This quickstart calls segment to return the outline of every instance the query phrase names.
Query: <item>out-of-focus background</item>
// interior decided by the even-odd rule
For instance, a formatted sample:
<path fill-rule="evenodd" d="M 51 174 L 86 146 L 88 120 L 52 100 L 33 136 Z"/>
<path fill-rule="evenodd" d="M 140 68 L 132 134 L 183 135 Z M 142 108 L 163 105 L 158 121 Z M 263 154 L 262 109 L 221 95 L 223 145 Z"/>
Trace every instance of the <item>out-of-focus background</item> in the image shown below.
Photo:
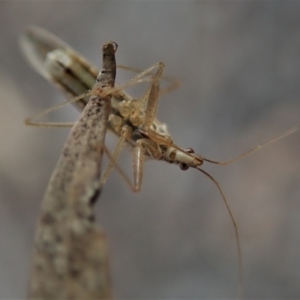
<path fill-rule="evenodd" d="M 34 232 L 40 204 L 49 178 L 58 158 L 69 130 L 24 127 L 22 119 L 62 101 L 63 97 L 48 83 L 31 69 L 20 53 L 18 38 L 25 26 L 35 24 L 53 32 L 74 47 L 96 66 L 100 66 L 102 44 L 110 40 L 118 42 L 117 62 L 143 69 L 159 61 L 166 63 L 165 73 L 181 79 L 181 88 L 159 100 L 158 117 L 167 123 L 175 142 L 182 147 L 192 147 L 204 156 L 215 159 L 226 160 L 300 123 L 300 1 L 223 1 L 0 1 L 0 8 L 0 200 L 0 298 L 25 298 Z M 120 299 L 202 299 L 233 298 L 237 285 L 237 258 L 233 226 L 216 187 L 199 172 L 192 170 L 184 172 L 175 166 L 160 162 L 146 162 L 142 192 L 134 195 L 115 172 L 109 179 L 98 205 L 98 219 L 107 232 L 111 254 L 111 265 L 115 298 Z M 300 299 L 300 136 L 300 132 L 265 148 L 258 153 L 226 167 L 204 166 L 220 182 L 238 224 L 244 260 L 245 299 Z M 79 113 L 69 105 L 65 110 L 52 114 L 52 120 L 75 120 Z M 130 152 L 126 149 L 118 162 L 128 174 L 132 175 L 132 164 Z M 125 73 L 118 73 L 118 83 L 125 82 Z M 113 137 L 108 136 L 108 143 L 112 145 Z"/>

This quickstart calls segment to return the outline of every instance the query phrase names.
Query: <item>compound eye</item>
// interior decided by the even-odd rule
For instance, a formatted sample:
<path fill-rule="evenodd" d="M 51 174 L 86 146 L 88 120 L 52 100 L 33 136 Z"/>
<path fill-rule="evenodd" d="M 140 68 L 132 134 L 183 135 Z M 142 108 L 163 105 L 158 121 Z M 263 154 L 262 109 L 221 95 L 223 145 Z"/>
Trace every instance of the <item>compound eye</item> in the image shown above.
<path fill-rule="evenodd" d="M 118 44 L 116 42 L 112 42 L 113 48 L 114 46 L 114 51 L 116 52 L 118 48 Z"/>
<path fill-rule="evenodd" d="M 190 154 L 194 154 L 195 152 L 193 148 L 189 148 L 185 149 L 185 151 L 186 152 Z"/>
<path fill-rule="evenodd" d="M 181 170 L 185 171 L 189 169 L 189 166 L 185 163 L 180 163 L 179 165 Z"/>

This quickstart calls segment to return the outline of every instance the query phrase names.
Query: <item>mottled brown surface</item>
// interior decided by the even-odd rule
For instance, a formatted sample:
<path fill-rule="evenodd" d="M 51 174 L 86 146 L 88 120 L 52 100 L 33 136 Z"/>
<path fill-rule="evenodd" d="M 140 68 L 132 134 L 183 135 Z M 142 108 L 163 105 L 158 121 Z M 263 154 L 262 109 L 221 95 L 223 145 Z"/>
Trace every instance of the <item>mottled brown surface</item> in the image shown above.
<path fill-rule="evenodd" d="M 100 94 L 91 96 L 89 101 L 78 120 L 74 125 L 65 144 L 61 155 L 49 182 L 42 204 L 41 215 L 35 242 L 33 261 L 33 270 L 30 280 L 29 297 L 35 299 L 107 299 L 111 297 L 111 286 L 108 265 L 108 252 L 105 234 L 95 223 L 94 198 L 99 194 L 103 148 L 110 108 L 110 96 L 102 97 L 101 92 L 107 88 L 114 86 L 116 65 L 114 54 L 115 50 L 113 44 L 108 44 L 103 47 L 103 74 L 99 73 L 97 82 L 94 88 Z"/>

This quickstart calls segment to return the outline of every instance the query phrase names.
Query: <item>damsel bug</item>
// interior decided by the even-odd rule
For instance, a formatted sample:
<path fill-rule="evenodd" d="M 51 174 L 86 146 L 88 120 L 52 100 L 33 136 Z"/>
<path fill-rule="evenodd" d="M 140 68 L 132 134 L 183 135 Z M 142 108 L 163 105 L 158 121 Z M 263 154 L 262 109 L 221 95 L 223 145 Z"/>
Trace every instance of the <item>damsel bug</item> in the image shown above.
<path fill-rule="evenodd" d="M 265 142 L 242 154 L 228 161 L 222 162 L 209 159 L 196 154 L 192 148 L 185 149 L 176 145 L 168 132 L 166 125 L 155 118 L 157 105 L 160 94 L 159 86 L 164 66 L 162 63 L 157 63 L 139 74 L 127 83 L 121 86 L 111 89 L 112 99 L 112 109 L 109 119 L 108 128 L 120 137 L 111 157 L 109 164 L 102 176 L 100 183 L 104 184 L 119 155 L 124 144 L 128 144 L 132 148 L 134 165 L 134 183 L 130 185 L 133 191 L 139 191 L 142 183 L 144 157 L 160 160 L 179 165 L 182 170 L 186 170 L 191 167 L 197 169 L 208 177 L 217 187 L 224 201 L 235 229 L 240 271 L 239 278 L 242 282 L 242 261 L 238 230 L 237 226 L 220 185 L 213 177 L 201 168 L 202 164 L 206 161 L 215 164 L 226 165 L 242 158 L 260 149 L 264 146 L 285 137 L 298 130 L 299 126 L 294 127 L 282 134 Z M 68 98 L 79 96 L 67 102 L 71 102 L 81 109 L 86 103 L 86 97 L 94 91 L 78 96 L 92 87 L 97 71 L 85 60 L 67 45 L 56 37 L 46 31 L 32 26 L 24 34 L 21 41 L 23 50 L 29 60 L 36 70 L 48 80 L 58 86 Z M 133 98 L 122 90 L 139 82 L 150 82 L 149 88 L 139 99 Z M 43 123 L 37 123 L 27 120 L 28 125 L 50 125 Z M 53 110 L 53 108 L 35 116 L 39 117 Z M 176 85 L 175 81 L 167 90 L 173 89 Z M 52 126 L 60 125 L 55 122 Z"/>

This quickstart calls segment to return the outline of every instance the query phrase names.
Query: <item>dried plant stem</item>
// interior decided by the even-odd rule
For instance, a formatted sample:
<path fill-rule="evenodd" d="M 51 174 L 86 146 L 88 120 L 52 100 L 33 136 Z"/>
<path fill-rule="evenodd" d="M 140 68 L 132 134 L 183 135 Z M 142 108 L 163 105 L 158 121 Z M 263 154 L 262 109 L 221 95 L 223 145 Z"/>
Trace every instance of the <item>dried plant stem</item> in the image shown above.
<path fill-rule="evenodd" d="M 103 69 L 99 74 L 94 89 L 99 94 L 91 96 L 89 101 L 78 120 L 74 125 L 66 142 L 59 160 L 50 180 L 42 205 L 40 218 L 35 241 L 33 264 L 29 288 L 29 298 L 40 299 L 110 299 L 112 293 L 108 265 L 108 251 L 104 231 L 96 227 L 93 205 L 100 193 L 101 161 L 109 113 L 111 109 L 111 95 L 103 95 L 103 91 L 114 86 L 116 67 L 115 56 L 116 44 L 111 42 L 103 46 Z"/>

